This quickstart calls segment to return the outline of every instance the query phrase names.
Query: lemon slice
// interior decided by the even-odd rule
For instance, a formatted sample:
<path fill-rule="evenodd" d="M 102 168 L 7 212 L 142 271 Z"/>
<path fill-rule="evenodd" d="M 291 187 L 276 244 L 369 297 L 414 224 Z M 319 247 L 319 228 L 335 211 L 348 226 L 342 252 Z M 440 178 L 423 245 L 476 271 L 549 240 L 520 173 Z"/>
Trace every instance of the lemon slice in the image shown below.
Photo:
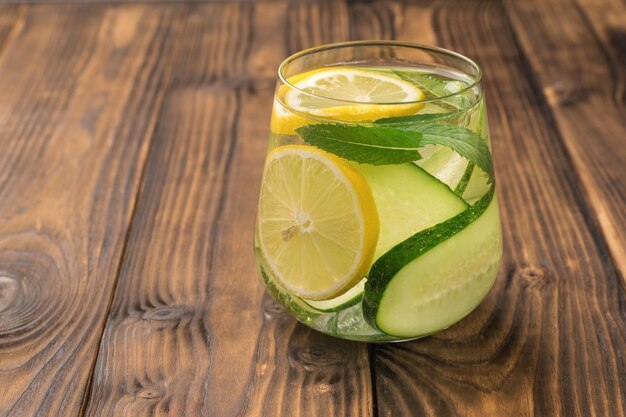
<path fill-rule="evenodd" d="M 284 101 L 287 106 L 297 111 L 311 114 L 315 116 L 335 118 L 345 121 L 368 121 L 380 118 L 412 114 L 423 108 L 423 103 L 414 103 L 424 99 L 424 93 L 416 86 L 397 77 L 380 72 L 346 67 L 320 69 L 298 75 L 295 80 L 289 79 L 290 83 L 295 87 L 287 90 L 284 96 Z M 338 104 L 336 100 L 340 100 L 353 103 Z"/>
<path fill-rule="evenodd" d="M 270 131 L 275 134 L 284 135 L 296 135 L 295 129 L 305 125 L 315 123 L 314 121 L 289 111 L 279 100 L 275 99 L 273 105 L 270 127 Z"/>
<path fill-rule="evenodd" d="M 276 148 L 269 153 L 266 161 L 261 189 L 258 216 L 258 234 L 261 253 L 277 281 L 288 291 L 298 296 L 312 300 L 323 300 L 338 296 L 360 281 L 365 276 L 373 258 L 379 233 L 379 221 L 371 191 L 363 176 L 341 159 L 324 151 L 304 145 L 288 145 Z"/>

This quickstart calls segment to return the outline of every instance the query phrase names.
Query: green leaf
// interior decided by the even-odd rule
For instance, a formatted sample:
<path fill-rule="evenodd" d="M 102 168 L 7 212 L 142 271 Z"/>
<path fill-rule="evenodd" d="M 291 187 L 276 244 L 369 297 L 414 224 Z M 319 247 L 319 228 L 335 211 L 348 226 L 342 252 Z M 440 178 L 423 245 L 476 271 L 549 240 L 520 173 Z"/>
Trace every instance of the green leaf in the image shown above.
<path fill-rule="evenodd" d="M 312 145 L 341 157 L 355 162 L 375 165 L 398 164 L 417 160 L 422 158 L 417 148 L 428 144 L 441 145 L 450 148 L 482 169 L 490 178 L 490 184 L 493 180 L 493 170 L 490 151 L 485 141 L 477 134 L 466 128 L 450 125 L 433 123 L 429 124 L 417 124 L 402 126 L 373 126 L 329 124 L 315 124 L 301 127 L 295 130 L 305 141 Z"/>
<path fill-rule="evenodd" d="M 452 125 L 437 124 L 419 125 L 402 128 L 405 130 L 410 130 L 422 134 L 421 141 L 421 145 L 432 144 L 447 146 L 482 169 L 489 177 L 491 183 L 493 180 L 493 170 L 490 152 L 486 142 L 477 134 L 466 128 Z"/>
<path fill-rule="evenodd" d="M 380 126 L 368 127 L 357 125 L 323 124 L 313 124 L 301 127 L 295 130 L 305 141 L 314 146 L 346 159 L 360 163 L 375 165 L 398 164 L 417 160 L 422 158 L 417 149 L 421 146 L 420 141 L 422 134 L 415 131 Z"/>
<path fill-rule="evenodd" d="M 375 124 L 396 125 L 400 125 L 431 122 L 438 120 L 444 119 L 450 117 L 451 113 L 428 113 L 424 114 L 417 114 L 405 116 L 401 116 L 378 119 L 373 122 Z"/>

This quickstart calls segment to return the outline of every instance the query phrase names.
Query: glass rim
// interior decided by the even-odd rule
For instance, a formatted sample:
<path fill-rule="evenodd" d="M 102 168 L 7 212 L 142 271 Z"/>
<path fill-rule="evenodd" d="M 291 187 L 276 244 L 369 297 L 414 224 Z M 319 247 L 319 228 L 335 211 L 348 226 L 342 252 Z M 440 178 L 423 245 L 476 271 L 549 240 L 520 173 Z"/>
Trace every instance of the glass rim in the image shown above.
<path fill-rule="evenodd" d="M 278 79 L 287 86 L 305 95 L 326 100 L 330 100 L 342 103 L 354 104 L 387 105 L 402 105 L 434 102 L 448 99 L 460 95 L 477 86 L 482 82 L 482 71 L 480 67 L 476 62 L 462 54 L 440 47 L 402 41 L 390 40 L 364 40 L 360 41 L 350 41 L 325 44 L 302 50 L 291 55 L 284 59 L 278 68 Z M 333 98 L 305 91 L 291 83 L 287 79 L 284 75 L 284 71 L 287 65 L 302 57 L 324 51 L 356 46 L 382 46 L 399 47 L 433 52 L 446 55 L 470 65 L 476 72 L 476 76 L 474 80 L 466 86 L 455 92 L 447 95 L 433 98 L 396 102 L 368 102 Z"/>

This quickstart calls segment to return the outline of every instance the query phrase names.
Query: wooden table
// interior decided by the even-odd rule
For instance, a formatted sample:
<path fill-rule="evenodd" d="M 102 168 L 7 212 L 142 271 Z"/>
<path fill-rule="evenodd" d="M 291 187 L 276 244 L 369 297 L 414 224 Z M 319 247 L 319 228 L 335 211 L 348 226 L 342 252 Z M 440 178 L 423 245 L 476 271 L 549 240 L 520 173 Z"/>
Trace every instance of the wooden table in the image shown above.
<path fill-rule="evenodd" d="M 381 416 L 571 416 L 626 417 L 626 4 L 620 0 L 362 1 L 241 1 L 232 2 L 139 4 L 73 3 L 0 4 L 0 417 L 147 416 Z M 497 283 L 486 301 L 470 317 L 445 332 L 416 342 L 373 346 L 336 340 L 310 331 L 282 312 L 264 291 L 252 260 L 252 232 L 277 65 L 289 54 L 313 45 L 351 39 L 397 39 L 444 46 L 475 58 L 483 67 L 503 217 L 505 258 Z"/>

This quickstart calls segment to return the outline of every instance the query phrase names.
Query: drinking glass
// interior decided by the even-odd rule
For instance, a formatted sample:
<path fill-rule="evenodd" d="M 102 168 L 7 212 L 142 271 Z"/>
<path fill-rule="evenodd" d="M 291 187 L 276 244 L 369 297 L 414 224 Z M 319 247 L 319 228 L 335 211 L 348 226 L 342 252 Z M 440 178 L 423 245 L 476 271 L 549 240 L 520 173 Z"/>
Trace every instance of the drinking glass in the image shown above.
<path fill-rule="evenodd" d="M 460 321 L 484 299 L 496 279 L 502 252 L 502 238 L 480 68 L 470 59 L 442 48 L 390 41 L 366 41 L 327 45 L 305 50 L 287 58 L 279 67 L 255 231 L 254 254 L 263 280 L 271 296 L 299 321 L 316 330 L 343 339 L 378 342 L 410 340 L 438 332 Z"/>

